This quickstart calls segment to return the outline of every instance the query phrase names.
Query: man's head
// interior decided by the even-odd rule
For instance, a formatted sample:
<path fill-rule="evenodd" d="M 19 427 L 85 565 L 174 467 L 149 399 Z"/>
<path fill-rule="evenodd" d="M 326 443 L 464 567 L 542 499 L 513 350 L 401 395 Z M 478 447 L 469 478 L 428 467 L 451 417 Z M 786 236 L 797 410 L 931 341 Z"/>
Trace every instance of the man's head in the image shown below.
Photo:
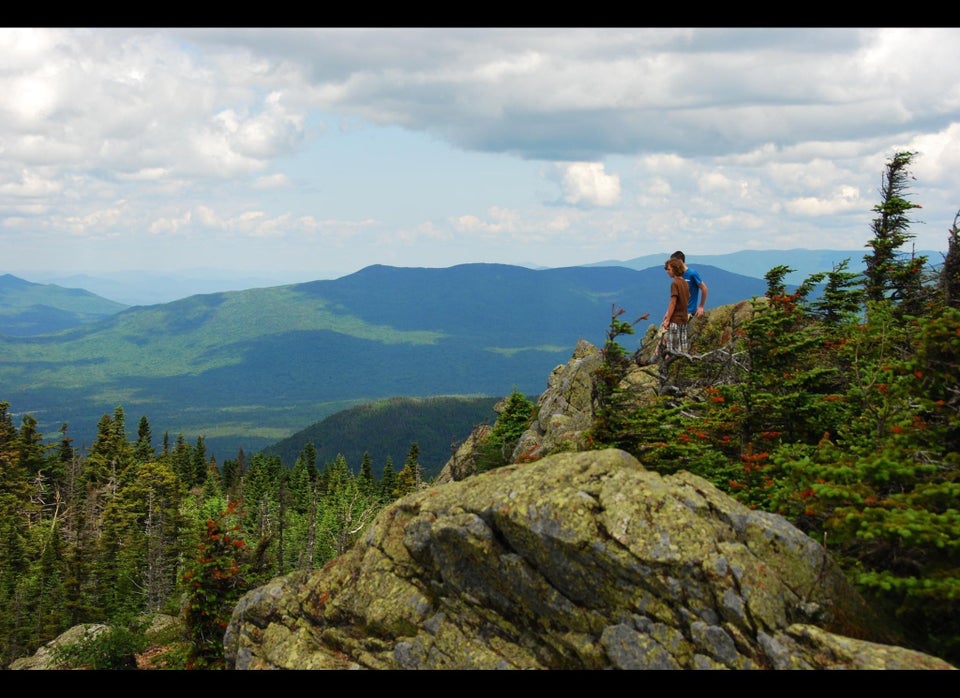
<path fill-rule="evenodd" d="M 683 252 L 679 250 L 674 252 L 671 256 L 671 258 L 679 259 L 680 260 L 685 263 L 685 256 Z"/>

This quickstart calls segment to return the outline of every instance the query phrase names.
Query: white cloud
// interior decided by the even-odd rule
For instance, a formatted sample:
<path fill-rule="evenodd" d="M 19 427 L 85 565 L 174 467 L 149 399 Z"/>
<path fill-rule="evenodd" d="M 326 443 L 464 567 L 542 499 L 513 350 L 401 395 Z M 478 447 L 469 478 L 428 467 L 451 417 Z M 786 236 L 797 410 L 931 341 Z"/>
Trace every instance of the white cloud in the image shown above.
<path fill-rule="evenodd" d="M 190 211 L 186 211 L 181 216 L 173 218 L 163 218 L 155 220 L 149 227 L 149 232 L 153 234 L 159 234 L 176 233 L 190 224 L 192 220 L 192 215 Z"/>
<path fill-rule="evenodd" d="M 925 221 L 913 227 L 919 248 L 941 247 L 960 200 L 960 28 L 230 28 L 0 28 L 0 213 L 7 265 L 41 265 L 47 248 L 68 263 L 84 257 L 120 267 L 142 257 L 176 266 L 197 258 L 246 260 L 250 268 L 295 266 L 328 245 L 343 251 L 337 262 L 357 269 L 367 262 L 519 261 L 563 265 L 686 247 L 705 253 L 828 240 L 864 244 L 885 161 L 899 147 L 917 151 L 912 192 Z M 129 251 L 144 239 L 161 243 L 163 235 L 190 235 L 192 255 L 162 250 L 132 258 Z M 70 246 L 85 239 L 98 239 L 96 251 Z M 47 234 L 42 246 L 27 231 Z"/>
<path fill-rule="evenodd" d="M 29 198 L 55 195 L 62 191 L 63 187 L 61 183 L 46 177 L 34 171 L 21 171 L 17 179 L 0 182 L 0 197 Z"/>
<path fill-rule="evenodd" d="M 170 172 L 167 168 L 155 167 L 150 168 L 143 168 L 133 172 L 124 172 L 118 173 L 117 177 L 121 180 L 140 181 L 160 181 L 165 179 L 169 176 Z"/>
<path fill-rule="evenodd" d="M 520 228 L 519 217 L 516 212 L 499 207 L 493 207 L 488 212 L 488 220 L 483 220 L 473 215 L 465 215 L 457 217 L 453 222 L 455 228 L 461 232 L 506 233 L 515 232 Z"/>
<path fill-rule="evenodd" d="M 947 180 L 960 191 L 960 120 L 939 131 L 916 136 L 910 143 L 909 149 L 919 154 L 914 164 L 913 171 L 917 178 L 923 181 Z"/>
<path fill-rule="evenodd" d="M 276 173 L 275 174 L 263 176 L 258 178 L 254 181 L 252 186 L 256 189 L 279 189 L 290 185 L 290 179 L 285 173 Z"/>
<path fill-rule="evenodd" d="M 566 203 L 574 205 L 583 204 L 598 206 L 610 206 L 619 202 L 621 193 L 620 180 L 619 176 L 606 174 L 603 163 L 592 163 L 580 162 L 560 165 L 562 172 L 561 184 L 563 192 L 563 198 Z"/>
<path fill-rule="evenodd" d="M 117 221 L 121 220 L 122 212 L 120 208 L 110 208 L 90 212 L 80 217 L 68 217 L 64 221 L 68 229 L 74 234 L 78 234 L 88 237 L 113 236 L 120 234 L 115 228 Z"/>
<path fill-rule="evenodd" d="M 809 197 L 794 199 L 785 203 L 785 209 L 788 213 L 807 216 L 817 216 L 834 215 L 854 211 L 862 211 L 869 204 L 861 198 L 859 190 L 854 187 L 843 186 L 829 198 Z"/>

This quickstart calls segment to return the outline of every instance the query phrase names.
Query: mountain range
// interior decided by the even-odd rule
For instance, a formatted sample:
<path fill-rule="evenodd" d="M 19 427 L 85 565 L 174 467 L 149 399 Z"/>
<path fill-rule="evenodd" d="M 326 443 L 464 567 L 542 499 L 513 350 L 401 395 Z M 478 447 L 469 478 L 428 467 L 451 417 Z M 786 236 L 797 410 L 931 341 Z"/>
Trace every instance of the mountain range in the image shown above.
<path fill-rule="evenodd" d="M 687 265 L 698 268 L 704 265 L 717 267 L 734 273 L 761 278 L 773 267 L 787 265 L 792 271 L 783 277 L 787 284 L 798 285 L 814 273 L 831 271 L 841 263 L 847 260 L 847 271 L 862 273 L 866 267 L 864 257 L 870 250 L 865 248 L 861 250 L 798 249 L 782 250 L 745 250 L 727 254 L 687 256 Z M 624 266 L 635 269 L 643 269 L 662 264 L 669 255 L 666 253 L 640 256 L 626 261 L 613 260 L 597 262 L 585 266 Z M 927 257 L 928 264 L 937 267 L 942 264 L 946 251 L 919 250 L 914 254 Z"/>
<path fill-rule="evenodd" d="M 175 272 L 164 272 L 148 269 L 83 273 L 68 273 L 48 271 L 12 272 L 15 276 L 54 288 L 81 289 L 125 305 L 150 305 L 174 301 L 192 295 L 285 285 L 323 279 L 334 279 L 345 275 L 332 270 L 316 269 L 309 271 L 263 273 L 254 275 L 201 267 Z M 779 250 L 745 250 L 727 254 L 701 255 L 693 254 L 687 259 L 691 266 L 710 265 L 735 273 L 760 278 L 774 266 L 787 263 L 794 271 L 786 275 L 785 282 L 797 285 L 812 273 L 829 270 L 843 259 L 849 259 L 849 270 L 862 271 L 864 267 L 863 256 L 869 251 L 865 248 L 859 250 L 801 249 Z M 635 269 L 643 269 L 661 265 L 673 250 L 621 260 L 617 259 L 581 264 L 577 266 L 622 266 Z M 931 264 L 941 264 L 945 252 L 919 251 L 927 256 Z M 519 262 L 515 265 L 535 269 L 543 269 L 547 267 Z"/>
<path fill-rule="evenodd" d="M 265 449 L 343 410 L 391 397 L 503 397 L 515 391 L 538 396 L 552 368 L 567 361 L 580 338 L 602 345 L 615 308 L 622 308 L 630 320 L 638 319 L 638 336 L 666 308 L 668 280 L 662 268 L 663 254 L 619 264 L 542 269 L 496 264 L 467 264 L 444 268 L 404 268 L 374 265 L 338 279 L 192 295 L 167 303 L 129 307 L 85 291 L 29 282 L 8 274 L 0 276 L 0 398 L 10 404 L 10 414 L 32 413 L 45 437 L 52 441 L 65 423 L 76 447 L 90 447 L 100 418 L 122 406 L 130 432 L 145 415 L 157 442 L 161 434 L 204 439 L 208 454 L 224 459 Z M 767 286 L 762 277 L 776 263 L 794 265 L 800 256 L 794 254 L 748 276 L 690 259 L 709 286 L 708 308 L 762 295 Z M 823 271 L 855 253 L 835 252 Z M 450 433 L 451 442 L 468 434 Z"/>

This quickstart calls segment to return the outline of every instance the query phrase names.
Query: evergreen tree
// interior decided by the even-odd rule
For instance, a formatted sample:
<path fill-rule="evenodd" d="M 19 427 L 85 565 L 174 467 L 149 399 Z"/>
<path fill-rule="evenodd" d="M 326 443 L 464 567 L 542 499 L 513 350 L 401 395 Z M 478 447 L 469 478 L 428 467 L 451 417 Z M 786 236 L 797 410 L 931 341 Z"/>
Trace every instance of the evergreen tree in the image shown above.
<path fill-rule="evenodd" d="M 245 480 L 244 491 L 244 499 L 248 509 L 255 509 L 261 500 L 268 500 L 275 497 L 278 491 L 283 470 L 279 456 L 268 456 L 258 451 L 252 456 Z"/>
<path fill-rule="evenodd" d="M 422 471 L 418 460 L 419 456 L 419 445 L 414 441 L 409 449 L 402 468 L 397 477 L 397 481 L 394 491 L 394 496 L 399 498 L 415 491 L 421 487 L 421 475 Z"/>
<path fill-rule="evenodd" d="M 96 489 L 107 488 L 111 490 L 116 488 L 125 470 L 132 462 L 133 451 L 126 437 L 125 418 L 122 407 L 118 406 L 113 415 L 103 414 L 98 424 L 98 431 L 87 457 L 85 471 L 88 483 Z"/>
<path fill-rule="evenodd" d="M 317 452 L 312 443 L 307 443 L 301 451 L 289 476 L 289 487 L 294 509 L 300 513 L 306 513 L 314 504 L 316 482 L 319 476 L 316 464 Z"/>
<path fill-rule="evenodd" d="M 318 484 L 320 476 L 316 466 L 317 451 L 309 441 L 301 451 L 287 480 L 290 493 L 291 508 L 289 516 L 288 538 L 291 542 L 291 560 L 296 559 L 296 568 L 303 570 L 313 569 L 316 559 L 316 546 L 319 499 Z"/>
<path fill-rule="evenodd" d="M 191 488 L 195 484 L 195 474 L 193 456 L 193 452 L 182 433 L 178 433 L 170 456 L 171 466 L 174 471 L 186 488 Z"/>
<path fill-rule="evenodd" d="M 372 458 L 369 451 L 364 451 L 358 475 L 358 483 L 361 489 L 369 496 L 373 496 L 377 491 L 377 484 L 373 472 L 373 467 Z"/>
<path fill-rule="evenodd" d="M 479 448 L 477 463 L 477 470 L 480 472 L 505 465 L 510 463 L 519 439 L 529 426 L 535 415 L 536 407 L 527 397 L 515 389 L 507 399 L 490 432 Z"/>
<path fill-rule="evenodd" d="M 251 582 L 265 582 L 272 574 L 274 561 L 278 559 L 277 548 L 280 523 L 280 487 L 284 470 L 279 456 L 268 456 L 258 451 L 251 457 L 248 471 L 244 480 L 242 501 L 244 506 L 242 528 L 245 539 L 258 541 L 251 555 L 250 568 Z"/>
<path fill-rule="evenodd" d="M 392 458 L 387 455 L 382 474 L 380 484 L 380 497 L 381 503 L 386 504 L 396 499 L 395 491 L 397 487 L 397 479 Z"/>
<path fill-rule="evenodd" d="M 65 487 L 68 472 L 74 469 L 77 455 L 72 443 L 72 438 L 68 434 L 68 424 L 63 422 L 59 431 L 60 437 L 54 455 L 49 461 L 50 478 L 55 487 L 62 491 Z"/>
<path fill-rule="evenodd" d="M 0 402 L 0 494 L 10 494 L 14 501 L 27 501 L 31 490 L 30 481 L 30 474 L 24 466 L 21 456 L 21 442 L 20 437 L 13 424 L 13 419 L 9 412 L 9 402 Z"/>
<path fill-rule="evenodd" d="M 836 327 L 862 314 L 864 302 L 864 294 L 862 286 L 862 274 L 848 271 L 849 258 L 833 267 L 832 271 L 822 275 L 813 275 L 808 280 L 818 283 L 822 277 L 827 279 L 824 289 L 820 297 L 811 303 L 811 308 L 815 317 L 821 320 L 828 327 Z"/>
<path fill-rule="evenodd" d="M 155 454 L 152 444 L 152 437 L 149 422 L 146 416 L 141 416 L 138 426 L 137 437 L 134 449 L 134 458 L 139 462 L 144 462 L 153 458 Z"/>
<path fill-rule="evenodd" d="M 337 454 L 333 461 L 326 464 L 324 468 L 323 477 L 326 484 L 327 493 L 331 492 L 342 485 L 353 477 L 347 461 L 343 454 Z"/>
<path fill-rule="evenodd" d="M 5 667 L 13 659 L 24 653 L 30 646 L 31 629 L 27 621 L 27 610 L 24 606 L 20 580 L 27 572 L 29 565 L 29 554 L 26 544 L 28 532 L 27 523 L 21 511 L 22 501 L 8 490 L 0 492 L 0 655 Z"/>
<path fill-rule="evenodd" d="M 202 485 L 206 479 L 208 463 L 206 456 L 206 446 L 203 436 L 198 436 L 194 447 L 191 456 L 192 465 L 191 469 L 192 473 L 191 486 Z"/>
<path fill-rule="evenodd" d="M 318 513 L 320 519 L 318 535 L 322 561 L 330 560 L 346 552 L 373 519 L 381 507 L 379 497 L 366 495 L 357 479 L 349 469 L 345 458 L 340 454 L 327 469 L 327 492 L 321 501 L 321 509 Z"/>
<path fill-rule="evenodd" d="M 75 473 L 68 477 L 67 508 L 74 513 L 64 527 L 68 547 L 66 555 L 66 575 L 64 579 L 65 611 L 70 620 L 68 625 L 94 621 L 104 617 L 102 610 L 98 608 L 94 591 L 94 569 L 96 545 L 100 534 L 100 522 L 96 496 L 88 495 L 86 485 L 85 462 L 81 462 Z"/>
<path fill-rule="evenodd" d="M 853 379 L 844 400 L 847 412 L 836 420 L 836 438 L 825 438 L 814 448 L 786 450 L 776 456 L 789 486 L 779 488 L 786 511 L 804 511 L 797 524 L 825 540 L 835 557 L 842 561 L 868 599 L 898 618 L 917 647 L 955 662 L 960 656 L 960 516 L 956 504 L 960 497 L 960 428 L 958 392 L 960 371 L 960 312 L 950 309 L 944 314 L 926 319 L 915 328 L 903 327 L 890 303 L 872 304 L 867 321 L 840 349 L 848 355 Z"/>
<path fill-rule="evenodd" d="M 223 480 L 215 456 L 212 456 L 207 466 L 205 478 L 203 482 L 203 499 L 215 499 L 220 500 L 223 496 Z"/>
<path fill-rule="evenodd" d="M 206 522 L 206 530 L 198 546 L 194 563 L 183 577 L 189 591 L 184 616 L 190 642 L 190 669 L 218 669 L 223 667 L 223 636 L 233 608 L 249 583 L 246 577 L 247 566 L 244 554 L 245 544 L 240 527 L 231 523 L 236 503 L 232 503 L 228 509 Z"/>
<path fill-rule="evenodd" d="M 19 450 L 20 466 L 34 482 L 46 480 L 44 473 L 47 465 L 46 448 L 43 442 L 43 435 L 37 430 L 37 419 L 30 414 L 23 414 L 18 437 L 19 441 Z"/>
<path fill-rule="evenodd" d="M 228 459 L 224 461 L 222 477 L 224 490 L 228 494 L 233 498 L 237 498 L 242 488 L 242 484 L 246 471 L 246 458 L 243 449 L 239 448 L 236 459 Z"/>
<path fill-rule="evenodd" d="M 128 479 L 108 503 L 104 513 L 104 532 L 101 540 L 97 578 L 103 607 L 108 617 L 127 616 L 147 610 L 158 610 L 171 594 L 176 584 L 178 560 L 182 551 L 178 547 L 182 519 L 179 510 L 183 497 L 183 486 L 168 464 L 157 460 L 135 465 L 136 476 Z"/>
<path fill-rule="evenodd" d="M 939 283 L 941 294 L 946 305 L 955 308 L 960 308 L 960 236 L 960 228 L 958 228 L 958 220 L 960 220 L 960 212 L 955 217 L 952 226 L 948 232 L 948 249 L 940 272 Z"/>
<path fill-rule="evenodd" d="M 51 520 L 50 526 L 35 527 L 34 535 L 40 537 L 39 546 L 40 551 L 39 556 L 32 565 L 29 577 L 27 594 L 31 601 L 30 616 L 35 619 L 35 627 L 31 644 L 50 641 L 59 635 L 71 623 L 66 607 L 66 592 L 64 581 L 67 573 L 66 562 L 66 548 L 61 533 L 59 516 L 54 516 Z"/>
<path fill-rule="evenodd" d="M 906 199 L 909 181 L 913 179 L 908 169 L 916 153 L 908 151 L 896 152 L 886 166 L 881 187 L 881 202 L 873 208 L 879 215 L 872 222 L 873 237 L 868 244 L 873 252 L 864 256 L 866 285 L 865 292 L 868 301 L 877 302 L 889 298 L 907 314 L 916 315 L 922 311 L 922 273 L 926 260 L 925 256 L 902 258 L 898 253 L 905 243 L 914 237 L 909 231 L 910 224 L 909 211 L 921 207 Z"/>
<path fill-rule="evenodd" d="M 629 450 L 636 444 L 636 436 L 628 422 L 625 406 L 632 398 L 621 389 L 622 382 L 632 361 L 619 341 L 620 336 L 635 334 L 634 325 L 648 316 L 643 316 L 631 323 L 620 318 L 627 312 L 614 304 L 611 308 L 610 323 L 602 350 L 603 362 L 596 372 L 592 387 L 592 397 L 594 417 L 590 438 L 597 442 Z"/>

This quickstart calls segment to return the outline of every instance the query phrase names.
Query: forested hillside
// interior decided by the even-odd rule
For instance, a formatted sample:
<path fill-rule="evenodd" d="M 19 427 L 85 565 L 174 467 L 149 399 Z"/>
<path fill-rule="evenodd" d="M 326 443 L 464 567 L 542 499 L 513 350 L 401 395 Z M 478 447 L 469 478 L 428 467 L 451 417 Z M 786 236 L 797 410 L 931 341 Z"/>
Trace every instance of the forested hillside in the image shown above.
<path fill-rule="evenodd" d="M 318 463 L 332 462 L 338 455 L 344 457 L 349 465 L 356 466 L 367 457 L 371 460 L 374 477 L 380 478 L 386 462 L 401 463 L 412 445 L 417 444 L 419 451 L 419 460 L 425 479 L 435 478 L 454 451 L 478 424 L 494 424 L 497 416 L 493 409 L 499 398 L 444 397 L 438 396 L 429 398 L 392 398 L 364 404 L 339 412 L 262 450 L 266 456 L 279 456 L 284 466 L 292 467 L 307 445 L 312 444 L 315 449 Z"/>
<path fill-rule="evenodd" d="M 452 395 L 504 397 L 514 390 L 539 395 L 552 368 L 566 361 L 580 338 L 601 343 L 610 306 L 616 302 L 639 316 L 662 309 L 665 289 L 662 270 L 639 271 L 622 268 L 569 268 L 536 271 L 507 265 L 474 264 L 441 269 L 371 267 L 340 279 L 242 291 L 192 296 L 172 303 L 126 309 L 107 319 L 40 337 L 0 337 L 0 387 L 14 414 L 32 413 L 43 433 L 54 434 L 66 423 L 76 448 L 91 448 L 99 419 L 121 405 L 134 418 L 147 415 L 155 432 L 194 441 L 201 436 L 219 460 L 266 447 L 344 409 L 383 398 Z M 764 281 L 710 269 L 702 271 L 711 284 L 710 304 L 734 302 L 763 292 Z"/>
<path fill-rule="evenodd" d="M 52 333 L 107 318 L 125 308 L 123 304 L 100 297 L 85 290 L 33 283 L 8 274 L 0 274 L 0 335 L 18 337 Z"/>

